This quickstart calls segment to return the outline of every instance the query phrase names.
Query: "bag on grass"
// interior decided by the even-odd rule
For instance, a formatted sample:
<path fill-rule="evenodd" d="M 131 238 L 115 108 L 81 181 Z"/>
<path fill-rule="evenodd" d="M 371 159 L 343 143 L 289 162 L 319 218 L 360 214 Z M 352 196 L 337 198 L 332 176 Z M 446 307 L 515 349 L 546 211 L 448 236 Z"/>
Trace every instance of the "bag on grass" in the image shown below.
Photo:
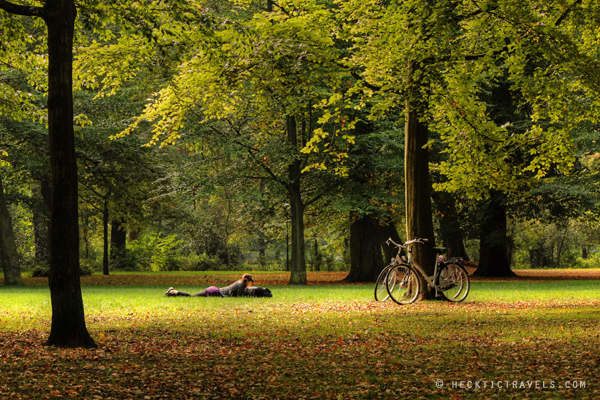
<path fill-rule="evenodd" d="M 250 297 L 272 297 L 272 293 L 271 292 L 268 288 L 258 287 L 247 287 L 249 288 L 245 288 L 245 292 L 244 295 Z"/>

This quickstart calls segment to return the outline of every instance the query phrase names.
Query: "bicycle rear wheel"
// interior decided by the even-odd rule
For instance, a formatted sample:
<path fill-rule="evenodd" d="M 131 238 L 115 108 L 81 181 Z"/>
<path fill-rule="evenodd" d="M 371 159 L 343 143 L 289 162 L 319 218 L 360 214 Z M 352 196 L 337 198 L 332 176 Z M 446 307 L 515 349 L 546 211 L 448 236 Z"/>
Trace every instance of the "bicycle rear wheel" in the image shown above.
<path fill-rule="evenodd" d="M 389 295 L 396 304 L 404 305 L 413 303 L 418 298 L 420 291 L 420 283 L 419 278 L 413 269 L 408 264 L 398 264 L 392 268 L 388 274 L 387 285 L 386 287 Z"/>
<path fill-rule="evenodd" d="M 383 269 L 379 275 L 376 282 L 374 296 L 376 301 L 384 301 L 388 299 L 389 295 L 387 291 L 387 281 L 389 273 L 395 265 L 391 264 Z"/>
<path fill-rule="evenodd" d="M 453 302 L 462 302 L 467 296 L 470 289 L 470 281 L 466 270 L 460 265 L 453 262 L 441 265 L 434 283 L 438 286 L 438 293 L 441 293 L 446 300 Z"/>

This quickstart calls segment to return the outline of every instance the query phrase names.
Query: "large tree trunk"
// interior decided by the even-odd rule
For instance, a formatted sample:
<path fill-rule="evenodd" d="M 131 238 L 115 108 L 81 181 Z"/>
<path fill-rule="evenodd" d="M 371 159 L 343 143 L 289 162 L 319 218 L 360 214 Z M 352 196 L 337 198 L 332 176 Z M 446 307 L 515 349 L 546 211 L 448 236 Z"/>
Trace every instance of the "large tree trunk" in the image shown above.
<path fill-rule="evenodd" d="M 43 10 L 43 16 L 48 28 L 48 120 L 52 191 L 50 246 L 51 251 L 49 285 L 51 294 L 52 318 L 50 334 L 46 344 L 61 347 L 90 347 L 96 345 L 87 330 L 80 284 L 78 212 L 78 193 L 77 170 L 73 124 L 72 76 L 72 51 L 76 8 L 73 0 L 46 0 Z"/>
<path fill-rule="evenodd" d="M 303 219 L 304 211 L 304 204 L 301 195 L 300 185 L 301 167 L 301 163 L 299 159 L 295 159 L 288 167 L 289 179 L 290 182 L 287 187 L 290 200 L 291 228 L 291 264 L 290 269 L 291 271 L 289 284 L 307 285 L 304 234 L 304 223 Z M 290 145 L 295 149 L 297 148 L 297 130 L 295 117 L 287 116 L 286 118 L 287 138 Z"/>
<path fill-rule="evenodd" d="M 4 283 L 8 286 L 20 286 L 24 285 L 19 264 L 17 251 L 11 217 L 5 199 L 1 173 L 0 175 L 0 258 L 4 274 Z"/>
<path fill-rule="evenodd" d="M 441 237 L 443 241 L 443 246 L 448 248 L 447 253 L 447 257 L 460 257 L 465 260 L 469 260 L 464 244 L 464 237 L 458 217 L 454 196 L 453 194 L 445 192 L 434 192 L 433 197 L 438 213 L 437 212 Z"/>
<path fill-rule="evenodd" d="M 492 277 L 509 277 L 516 276 L 510 267 L 509 261 L 507 258 L 507 244 L 506 203 L 506 195 L 498 191 L 493 191 L 490 198 L 482 203 L 480 231 L 480 257 L 478 267 L 474 274 L 475 276 Z"/>
<path fill-rule="evenodd" d="M 423 244 L 413 244 L 412 249 L 412 257 L 424 270 L 428 276 L 433 276 L 435 265 L 435 253 L 433 249 L 435 244 L 431 202 L 431 187 L 429 173 L 429 160 L 428 149 L 424 148 L 428 140 L 428 126 L 420 119 L 426 116 L 427 110 L 426 96 L 421 89 L 426 88 L 428 83 L 423 82 L 423 71 L 418 69 L 416 62 L 411 62 L 405 114 L 405 188 L 406 224 L 407 241 L 417 238 L 423 238 L 429 241 Z M 421 299 L 431 298 L 432 295 L 425 280 L 421 278 Z"/>
<path fill-rule="evenodd" d="M 384 267 L 380 237 L 380 228 L 377 218 L 370 216 L 365 216 L 353 221 L 350 228 L 350 242 L 351 264 L 350 272 L 345 280 L 349 282 L 371 282 L 376 280 L 379 274 Z"/>
<path fill-rule="evenodd" d="M 435 245 L 431 201 L 431 187 L 429 175 L 429 161 L 428 150 L 424 148 L 428 140 L 428 127 L 419 119 L 427 109 L 421 100 L 420 84 L 413 82 L 412 89 L 407 98 L 405 117 L 405 178 L 406 230 L 407 240 L 412 240 L 416 238 L 424 238 L 430 240 L 425 244 L 414 244 L 413 249 L 413 259 L 430 275 L 434 273 L 435 255 L 433 249 Z M 428 285 L 421 285 L 426 289 Z"/>

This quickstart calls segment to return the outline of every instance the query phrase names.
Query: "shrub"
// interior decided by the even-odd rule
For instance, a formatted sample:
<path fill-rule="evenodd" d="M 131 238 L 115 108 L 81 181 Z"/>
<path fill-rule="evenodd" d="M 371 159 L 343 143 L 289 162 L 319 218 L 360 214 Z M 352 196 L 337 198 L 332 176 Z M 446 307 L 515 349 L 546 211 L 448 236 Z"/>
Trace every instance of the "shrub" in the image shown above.
<path fill-rule="evenodd" d="M 222 263 L 218 256 L 213 257 L 209 256 L 205 253 L 198 255 L 194 254 L 189 256 L 183 260 L 182 266 L 182 270 L 187 271 L 201 271 L 216 270 L 220 270 L 222 266 Z"/>
<path fill-rule="evenodd" d="M 30 272 L 30 277 L 49 277 L 50 271 L 50 267 L 46 264 L 36 265 Z M 82 263 L 80 266 L 80 276 L 91 276 L 93 273 L 93 269 L 88 265 Z"/>
<path fill-rule="evenodd" d="M 164 236 L 160 233 L 146 232 L 138 239 L 130 243 L 126 258 L 130 258 L 130 263 L 135 263 L 136 267 L 144 270 L 173 271 L 179 270 L 181 265 L 181 259 L 180 248 L 183 242 L 176 234 Z"/>
<path fill-rule="evenodd" d="M 139 251 L 127 250 L 123 252 L 114 252 L 110 257 L 109 262 L 109 266 L 110 270 L 135 271 L 139 271 L 141 268 L 141 262 L 139 258 Z"/>

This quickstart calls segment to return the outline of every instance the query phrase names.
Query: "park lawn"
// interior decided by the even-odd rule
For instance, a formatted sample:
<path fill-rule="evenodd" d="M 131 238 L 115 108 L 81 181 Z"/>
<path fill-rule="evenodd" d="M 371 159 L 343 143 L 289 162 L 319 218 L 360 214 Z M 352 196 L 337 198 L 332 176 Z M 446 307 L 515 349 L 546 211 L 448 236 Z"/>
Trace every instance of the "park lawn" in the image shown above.
<path fill-rule="evenodd" d="M 270 285 L 274 298 L 167 298 L 162 295 L 171 283 L 173 276 L 153 285 L 119 284 L 108 286 L 82 286 L 89 331 L 99 344 L 97 349 L 58 349 L 41 346 L 48 333 L 50 320 L 49 290 L 45 287 L 0 288 L 0 398 L 50 398 L 58 396 L 76 398 L 299 398 L 465 398 L 600 398 L 597 371 L 600 366 L 600 281 L 559 281 L 473 282 L 467 302 L 459 304 L 429 301 L 402 307 L 389 302 L 377 303 L 372 300 L 373 285 L 330 284 L 301 287 Z M 200 288 L 191 283 L 177 288 L 192 292 Z M 585 388 L 565 388 L 584 384 Z M 481 388 L 460 388 L 477 385 Z"/>

